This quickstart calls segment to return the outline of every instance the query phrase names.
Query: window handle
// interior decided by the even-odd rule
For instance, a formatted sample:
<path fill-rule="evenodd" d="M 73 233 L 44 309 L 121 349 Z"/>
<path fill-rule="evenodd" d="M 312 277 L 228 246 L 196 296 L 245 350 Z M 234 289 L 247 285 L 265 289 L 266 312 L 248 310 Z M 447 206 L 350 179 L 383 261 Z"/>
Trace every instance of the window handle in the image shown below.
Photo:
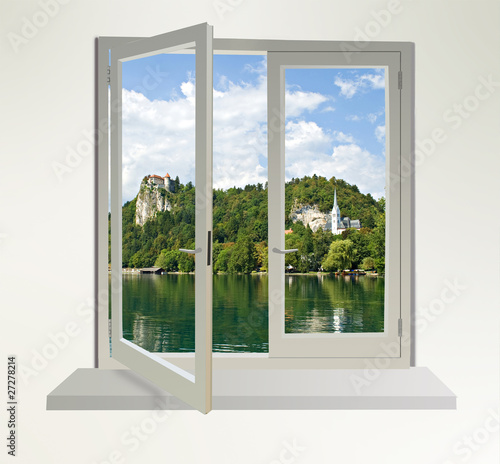
<path fill-rule="evenodd" d="M 271 250 L 275 253 L 282 254 L 286 254 L 299 251 L 298 250 L 298 249 L 281 250 L 275 247 Z"/>
<path fill-rule="evenodd" d="M 203 250 L 200 248 L 196 248 L 195 250 L 185 249 L 179 249 L 179 251 L 186 253 L 192 254 L 196 254 L 201 252 Z"/>

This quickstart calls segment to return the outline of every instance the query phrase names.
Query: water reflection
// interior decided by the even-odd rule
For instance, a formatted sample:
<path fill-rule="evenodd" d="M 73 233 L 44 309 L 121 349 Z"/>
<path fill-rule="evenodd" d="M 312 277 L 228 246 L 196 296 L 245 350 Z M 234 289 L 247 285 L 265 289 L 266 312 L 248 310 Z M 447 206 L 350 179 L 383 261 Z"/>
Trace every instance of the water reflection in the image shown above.
<path fill-rule="evenodd" d="M 384 317 L 384 279 L 363 276 L 339 277 L 328 275 L 286 275 L 285 280 L 285 333 L 321 333 L 376 332 L 383 331 Z M 123 275 L 123 329 L 125 338 L 150 351 L 157 352 L 194 352 L 194 275 L 182 274 L 163 275 Z M 213 352 L 268 352 L 268 275 L 222 275 L 214 277 L 213 298 Z"/>
<path fill-rule="evenodd" d="M 342 276 L 320 275 L 316 278 L 312 276 L 288 275 L 288 291 L 285 295 L 285 333 L 311 333 L 384 332 L 384 279 L 364 276 Z"/>

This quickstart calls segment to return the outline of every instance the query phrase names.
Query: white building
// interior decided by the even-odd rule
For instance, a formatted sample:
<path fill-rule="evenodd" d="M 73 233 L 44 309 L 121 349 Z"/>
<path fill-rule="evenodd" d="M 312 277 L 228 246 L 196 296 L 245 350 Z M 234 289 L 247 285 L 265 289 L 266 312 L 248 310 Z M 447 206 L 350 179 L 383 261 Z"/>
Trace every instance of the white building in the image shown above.
<path fill-rule="evenodd" d="M 325 230 L 331 230 L 332 234 L 337 235 L 341 234 L 345 230 L 349 228 L 353 228 L 359 230 L 361 227 L 361 221 L 358 219 L 352 220 L 348 217 L 341 217 L 340 210 L 338 206 L 337 201 L 336 188 L 334 194 L 334 202 L 330 218 L 325 225 Z"/>

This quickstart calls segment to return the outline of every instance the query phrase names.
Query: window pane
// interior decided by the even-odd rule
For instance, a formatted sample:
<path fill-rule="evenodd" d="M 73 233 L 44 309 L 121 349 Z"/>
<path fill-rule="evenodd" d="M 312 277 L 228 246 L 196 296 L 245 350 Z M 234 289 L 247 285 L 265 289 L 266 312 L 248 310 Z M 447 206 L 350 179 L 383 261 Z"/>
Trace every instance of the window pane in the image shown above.
<path fill-rule="evenodd" d="M 123 63 L 123 329 L 125 338 L 152 352 L 194 352 L 194 256 L 178 252 L 179 248 L 194 249 L 194 196 L 194 83 L 195 55 L 163 54 Z M 214 130 L 213 269 L 213 352 L 268 352 L 267 221 L 267 90 L 265 57 L 256 55 L 214 55 Z M 168 188 L 167 171 L 173 181 L 173 190 Z M 161 267 L 147 274 L 139 269 Z"/>
<path fill-rule="evenodd" d="M 267 261 L 268 240 L 267 191 L 267 74 L 266 57 L 257 55 L 214 55 L 214 148 L 213 261 L 214 265 L 213 334 L 213 352 L 268 352 L 268 294 Z"/>
<path fill-rule="evenodd" d="M 384 332 L 385 199 L 386 171 L 385 151 L 386 105 L 386 77 L 384 68 L 365 68 L 315 67 L 311 68 L 287 68 L 285 72 L 286 85 L 285 96 L 285 249 L 299 249 L 294 253 L 285 254 L 285 333 L 339 333 Z"/>
<path fill-rule="evenodd" d="M 123 97 L 122 118 L 122 219 L 123 231 L 122 254 L 123 278 L 123 337 L 151 352 L 174 351 L 195 351 L 195 255 L 180 251 L 180 249 L 195 250 L 195 55 L 173 53 L 156 55 L 124 62 L 122 69 Z"/>

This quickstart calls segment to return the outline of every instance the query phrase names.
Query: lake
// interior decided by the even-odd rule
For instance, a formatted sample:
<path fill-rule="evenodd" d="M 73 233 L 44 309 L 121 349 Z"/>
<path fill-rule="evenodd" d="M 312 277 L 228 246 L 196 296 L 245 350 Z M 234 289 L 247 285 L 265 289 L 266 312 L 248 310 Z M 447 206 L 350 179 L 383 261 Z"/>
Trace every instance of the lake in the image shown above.
<path fill-rule="evenodd" d="M 384 328 L 384 278 L 364 276 L 302 275 L 286 274 L 285 279 L 285 333 L 330 333 L 381 332 Z M 194 352 L 194 274 L 140 275 L 123 274 L 123 330 L 125 338 L 152 352 Z M 264 274 L 251 275 L 214 275 L 213 300 L 213 352 L 268 352 L 268 276 Z"/>

